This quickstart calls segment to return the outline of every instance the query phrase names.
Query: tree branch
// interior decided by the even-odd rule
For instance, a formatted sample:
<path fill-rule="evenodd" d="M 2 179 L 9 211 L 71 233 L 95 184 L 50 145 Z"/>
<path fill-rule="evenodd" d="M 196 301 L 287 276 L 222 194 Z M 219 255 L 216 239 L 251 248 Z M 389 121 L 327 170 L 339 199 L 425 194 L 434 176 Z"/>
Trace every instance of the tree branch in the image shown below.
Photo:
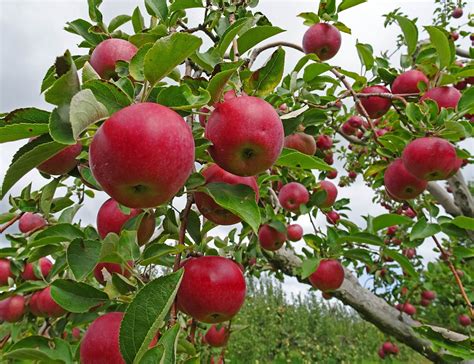
<path fill-rule="evenodd" d="M 472 57 L 471 57 L 469 52 L 465 50 L 458 48 L 456 48 L 456 55 L 460 56 L 461 57 L 472 59 Z"/>
<path fill-rule="evenodd" d="M 24 213 L 25 212 L 23 212 L 19 214 L 14 216 L 14 217 L 2 226 L 0 228 L 0 234 L 4 232 L 7 228 L 14 224 L 15 222 L 19 220 Z"/>
<path fill-rule="evenodd" d="M 427 189 L 430 193 L 435 199 L 445 210 L 449 214 L 453 216 L 457 216 L 462 215 L 462 213 L 458 206 L 457 207 L 453 199 L 447 191 L 442 187 L 433 181 L 428 183 Z"/>
<path fill-rule="evenodd" d="M 468 187 L 461 171 L 459 170 L 457 173 L 448 179 L 448 183 L 452 190 L 453 191 L 454 201 L 461 211 L 463 215 L 470 217 L 474 217 L 474 201 L 470 191 Z"/>

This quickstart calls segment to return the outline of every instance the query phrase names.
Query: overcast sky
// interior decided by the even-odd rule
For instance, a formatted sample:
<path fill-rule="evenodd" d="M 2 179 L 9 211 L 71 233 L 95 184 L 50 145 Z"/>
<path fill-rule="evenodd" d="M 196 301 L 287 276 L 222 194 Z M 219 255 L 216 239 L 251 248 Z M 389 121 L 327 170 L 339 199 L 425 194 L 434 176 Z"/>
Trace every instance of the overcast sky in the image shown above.
<path fill-rule="evenodd" d="M 66 22 L 79 18 L 88 18 L 87 0 L 0 0 L 0 113 L 23 107 L 37 107 L 51 110 L 51 106 L 45 103 L 39 92 L 41 81 L 45 73 L 56 57 L 68 49 L 74 54 L 83 54 L 85 50 L 75 47 L 80 41 L 79 37 L 62 30 Z M 329 62 L 357 72 L 361 68 L 355 47 L 356 40 L 373 45 L 376 55 L 394 45 L 399 30 L 395 25 L 385 30 L 382 15 L 400 6 L 404 13 L 411 17 L 419 18 L 418 24 L 426 25 L 430 24 L 434 7 L 433 0 L 369 0 L 369 2 L 348 10 L 340 14 L 340 20 L 352 29 L 352 35 L 343 34 L 342 46 L 340 52 Z M 317 1 L 291 0 L 260 0 L 259 10 L 269 17 L 273 24 L 287 30 L 274 38 L 300 44 L 306 27 L 296 15 L 302 12 L 316 11 Z M 372 203 L 372 193 L 358 176 L 356 183 L 349 188 L 339 188 L 339 197 L 350 197 L 352 211 L 348 213 L 351 221 L 364 225 L 361 216 L 369 214 L 376 215 L 387 212 L 382 208 Z M 137 5 L 141 6 L 144 15 L 143 1 L 115 0 L 105 0 L 101 8 L 106 22 L 120 14 L 130 14 Z M 25 141 L 0 144 L 0 179 L 2 179 L 14 153 Z M 89 200 L 78 215 L 84 223 L 94 224 L 98 207 L 107 197 L 102 193 L 93 201 Z M 28 181 L 33 181 L 35 187 L 43 186 L 44 181 L 37 171 L 32 171 L 19 182 L 9 193 L 17 194 Z M 307 286 L 300 284 L 293 279 L 288 279 L 284 286 L 288 292 L 307 291 Z M 290 48 L 287 52 L 287 69 L 291 68 L 301 55 Z M 430 245 L 425 243 L 420 252 L 427 261 L 435 256 Z M 192 24 L 199 20 L 197 10 L 189 11 Z M 309 221 L 301 217 L 300 222 L 306 231 L 310 230 Z M 474 176 L 474 168 L 471 167 L 464 172 L 471 180 Z M 4 212 L 8 207 L 4 201 L 0 201 L 0 212 Z M 318 225 L 325 226 L 325 220 L 321 216 L 316 221 Z M 392 59 L 398 67 L 399 54 Z M 466 21 L 466 16 L 456 21 L 461 24 Z M 465 147 L 474 149 L 472 140 Z M 344 174 L 340 165 L 337 161 L 340 176 Z M 260 63 L 266 59 L 265 55 L 260 55 Z"/>

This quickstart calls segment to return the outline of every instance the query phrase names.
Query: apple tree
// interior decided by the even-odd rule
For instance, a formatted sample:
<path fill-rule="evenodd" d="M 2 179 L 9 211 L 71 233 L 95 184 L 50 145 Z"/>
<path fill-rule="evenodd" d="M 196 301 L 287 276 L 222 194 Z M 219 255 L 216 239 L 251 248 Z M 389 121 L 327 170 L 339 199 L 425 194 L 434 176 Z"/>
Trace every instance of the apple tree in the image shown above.
<path fill-rule="evenodd" d="M 1 316 L 1 355 L 3 361 L 110 363 L 224 362 L 226 343 L 241 329 L 231 322 L 246 300 L 245 276 L 257 279 L 264 272 L 280 279 L 288 275 L 351 307 L 388 336 L 377 354 L 384 359 L 398 354 L 397 340 L 434 362 L 459 362 L 473 358 L 472 328 L 474 291 L 474 206 L 472 190 L 461 172 L 473 162 L 474 74 L 474 48 L 459 49 L 459 41 L 474 41 L 471 31 L 474 20 L 465 12 L 463 1 L 437 1 L 432 24 L 424 25 L 399 9 L 385 15 L 385 25 L 400 32 L 393 49 L 402 53 L 398 63 L 388 52 L 377 55 L 370 44 L 356 43 L 362 71 L 345 70 L 331 61 L 344 45 L 340 32 L 352 33 L 338 16 L 365 0 L 321 0 L 315 11 L 299 14 L 308 29 L 295 44 L 276 40 L 283 30 L 258 10 L 258 0 L 145 0 L 145 6 L 106 22 L 100 9 L 102 0 L 88 0 L 90 20 L 77 19 L 67 23 L 66 30 L 79 36 L 84 55 L 75 55 L 66 50 L 45 73 L 40 89 L 51 110 L 24 108 L 0 115 L 0 141 L 4 143 L 24 139 L 4 177 L 0 195 L 12 206 L 0 216 L 0 230 L 9 245 L 0 249 Z M 347 219 L 352 201 L 336 197 L 341 188 L 350 188 L 358 176 L 374 192 L 373 202 L 388 210 L 379 216 L 365 216 L 363 227 Z M 83 225 L 75 215 L 84 204 L 93 206 L 97 190 L 111 197 L 97 209 L 97 225 Z M 19 195 L 11 195 L 11 188 L 35 167 L 46 180 L 39 190 L 26 185 Z M 422 244 L 437 252 L 439 259 L 426 265 L 419 251 Z M 188 9 L 201 9 L 201 22 L 192 25 L 187 16 Z M 302 53 L 296 64 L 285 64 L 287 51 Z M 359 283 L 360 277 L 373 279 L 369 290 Z M 19 233 L 8 234 L 6 230 L 18 221 Z M 453 26 L 452 18 L 468 19 L 463 26 Z M 335 159 L 342 161 L 345 172 L 332 167 Z M 325 216 L 327 224 L 315 224 L 316 216 Z M 224 237 L 217 226 L 231 226 Z M 292 242 L 303 240 L 304 248 L 295 248 Z M 266 62 L 255 62 L 270 50 Z M 311 229 L 300 226 L 306 218 Z"/>

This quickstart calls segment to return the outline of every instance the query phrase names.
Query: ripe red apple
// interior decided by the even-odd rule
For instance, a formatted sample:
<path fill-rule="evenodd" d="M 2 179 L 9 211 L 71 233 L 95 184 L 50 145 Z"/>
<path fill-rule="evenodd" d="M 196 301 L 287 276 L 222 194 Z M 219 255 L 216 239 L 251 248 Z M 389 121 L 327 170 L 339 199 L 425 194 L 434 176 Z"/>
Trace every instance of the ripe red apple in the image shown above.
<path fill-rule="evenodd" d="M 31 231 L 35 231 L 40 229 L 45 226 L 46 226 L 47 222 L 46 221 L 41 215 L 33 213 L 27 212 L 22 215 L 19 221 L 19 228 L 20 232 L 24 233 L 28 233 Z"/>
<path fill-rule="evenodd" d="M 8 279 L 9 277 L 14 278 L 14 276 L 11 270 L 10 264 L 10 260 L 2 258 L 1 260 L 0 258 L 0 285 L 7 285 L 8 283 Z"/>
<path fill-rule="evenodd" d="M 422 193 L 427 188 L 427 182 L 424 180 L 416 177 L 406 169 L 401 159 L 396 159 L 389 165 L 384 174 L 384 182 L 387 192 L 397 200 L 402 200 L 413 199 Z"/>
<path fill-rule="evenodd" d="M 409 259 L 411 260 L 412 259 L 416 256 L 416 249 L 414 248 L 406 248 L 408 249 L 403 249 L 403 255 L 404 255 Z"/>
<path fill-rule="evenodd" d="M 130 270 L 123 266 L 117 263 L 113 263 L 101 262 L 96 265 L 93 272 L 96 279 L 101 284 L 105 285 L 106 281 L 103 274 L 102 270 L 105 269 L 111 274 L 116 273 L 120 274 L 127 278 L 131 276 Z M 132 268 L 134 264 L 133 265 L 133 261 L 128 261 L 129 268 Z"/>
<path fill-rule="evenodd" d="M 36 308 L 41 315 L 48 317 L 56 318 L 63 315 L 67 312 L 54 301 L 51 295 L 51 287 L 49 286 L 40 291 L 36 300 L 35 305 L 36 303 Z M 31 300 L 30 303 L 31 306 Z"/>
<path fill-rule="evenodd" d="M 342 124 L 341 131 L 346 135 L 355 135 L 357 130 L 351 126 L 348 122 L 346 122 Z"/>
<path fill-rule="evenodd" d="M 36 316 L 43 316 L 43 313 L 39 311 L 38 306 L 38 299 L 41 292 L 42 291 L 36 291 L 38 292 L 34 292 L 31 296 L 28 305 L 29 305 L 29 309 L 32 314 Z"/>
<path fill-rule="evenodd" d="M 386 353 L 392 353 L 393 351 L 394 346 L 393 343 L 389 342 L 384 342 L 382 346 L 383 351 Z"/>
<path fill-rule="evenodd" d="M 416 314 L 416 309 L 412 304 L 408 303 L 405 303 L 401 305 L 402 311 L 411 316 L 414 316 L 412 315 Z"/>
<path fill-rule="evenodd" d="M 340 218 L 340 216 L 337 212 L 332 210 L 333 211 L 329 211 L 326 215 L 326 219 L 328 223 L 335 225 L 339 222 Z"/>
<path fill-rule="evenodd" d="M 418 215 L 416 213 L 413 209 L 409 208 L 405 210 L 404 209 L 403 214 L 406 216 L 413 219 L 414 218 Z"/>
<path fill-rule="evenodd" d="M 360 116 L 354 115 L 350 117 L 349 118 L 346 122 L 348 124 L 353 128 L 356 129 L 358 129 L 362 127 L 364 123 L 364 121 Z"/>
<path fill-rule="evenodd" d="M 26 263 L 23 271 L 21 277 L 25 280 L 41 280 L 43 276 L 44 277 L 47 277 L 52 268 L 53 264 L 48 258 L 44 257 L 39 259 L 39 268 L 41 272 L 42 276 L 37 276 L 34 271 L 34 268 L 32 263 Z"/>
<path fill-rule="evenodd" d="M 312 191 L 317 192 L 324 190 L 326 193 L 326 197 L 324 201 L 318 205 L 318 207 L 323 208 L 328 208 L 332 206 L 336 200 L 338 193 L 337 187 L 331 182 L 329 181 L 324 180 L 320 182 L 319 182 L 318 186 Z"/>
<path fill-rule="evenodd" d="M 225 92 L 223 96 L 224 101 L 225 101 L 241 96 L 236 94 L 235 90 L 230 90 L 226 92 Z M 201 115 L 200 113 L 199 118 L 199 122 L 202 127 L 205 128 L 209 115 Z M 212 110 L 206 107 L 202 107 L 199 111 L 203 113 L 210 113 L 211 111 Z M 242 96 L 247 96 L 246 92 L 242 92 Z M 218 101 L 212 106 L 215 107 L 219 101 Z"/>
<path fill-rule="evenodd" d="M 130 209 L 130 213 L 126 214 L 120 210 L 119 204 L 111 198 L 103 203 L 98 212 L 97 219 L 97 229 L 100 236 L 103 240 L 109 233 L 121 234 L 119 233 L 127 221 L 140 214 L 144 211 L 143 210 L 134 208 Z M 153 214 L 149 213 L 143 216 L 137 231 L 137 241 L 140 246 L 146 244 L 154 233 L 155 227 L 155 218 Z"/>
<path fill-rule="evenodd" d="M 225 209 L 219 205 L 208 195 L 202 192 L 196 192 L 194 195 L 195 202 L 198 209 L 207 219 L 219 225 L 231 225 L 240 222 L 241 220 L 238 216 Z M 220 167 L 216 164 L 210 164 L 201 171 L 207 183 L 225 183 L 231 185 L 242 184 L 250 187 L 254 190 L 256 202 L 259 198 L 259 192 L 257 182 L 255 177 L 246 177 L 238 176 L 228 172 Z"/>
<path fill-rule="evenodd" d="M 130 42 L 122 39 L 113 38 L 105 40 L 96 46 L 91 55 L 89 62 L 94 69 L 102 78 L 107 79 L 115 76 L 115 68 L 117 61 L 130 61 L 138 50 L 136 46 Z"/>
<path fill-rule="evenodd" d="M 292 224 L 287 227 L 287 234 L 288 240 L 295 242 L 300 240 L 302 238 L 303 234 L 303 228 L 298 224 Z"/>
<path fill-rule="evenodd" d="M 457 41 L 459 38 L 459 33 L 454 31 L 452 31 L 451 33 L 450 31 L 450 36 L 453 41 Z"/>
<path fill-rule="evenodd" d="M 460 324 L 461 325 L 465 327 L 470 326 L 472 322 L 471 318 L 467 315 L 465 314 L 461 314 L 460 316 L 459 314 L 458 320 Z"/>
<path fill-rule="evenodd" d="M 405 148 L 402 155 L 402 160 L 405 167 L 411 174 L 420 179 L 428 181 L 446 179 L 456 168 L 458 161 L 455 148 L 447 140 L 436 137 L 424 137 L 416 139 L 408 144 Z"/>
<path fill-rule="evenodd" d="M 180 310 L 199 321 L 207 323 L 217 323 L 227 321 L 237 314 L 244 302 L 246 293 L 246 283 L 242 272 L 238 265 L 233 261 L 224 257 L 214 256 L 205 256 L 203 257 L 188 259 L 183 263 L 184 273 L 182 281 L 177 294 L 177 304 Z"/>
<path fill-rule="evenodd" d="M 423 298 L 427 300 L 434 300 L 436 297 L 436 292 L 428 290 L 421 292 L 422 299 Z"/>
<path fill-rule="evenodd" d="M 325 61 L 335 56 L 339 50 L 341 45 L 341 35 L 339 30 L 333 25 L 326 23 L 318 23 L 311 26 L 305 33 L 303 39 L 303 49 L 306 54 L 315 53 L 321 61 Z"/>
<path fill-rule="evenodd" d="M 349 171 L 348 176 L 349 178 L 353 180 L 357 178 L 357 172 L 353 171 Z"/>
<path fill-rule="evenodd" d="M 380 117 L 384 115 L 390 109 L 391 105 L 391 99 L 385 98 L 378 96 L 371 96 L 369 97 L 361 97 L 360 100 L 367 113 L 371 118 L 375 119 Z M 390 91 L 385 87 L 381 85 L 372 86 L 366 87 L 360 93 L 390 93 Z M 359 113 L 361 113 L 360 107 L 357 107 Z"/>
<path fill-rule="evenodd" d="M 301 132 L 299 133 L 292 134 L 284 138 L 284 147 L 289 148 L 295 149 L 302 153 L 309 155 L 314 155 L 317 149 L 316 144 L 314 137 L 309 135 Z"/>
<path fill-rule="evenodd" d="M 25 297 L 18 295 L 14 295 L 0 301 L 0 320 L 8 322 L 16 322 L 22 319 L 25 312 Z"/>
<path fill-rule="evenodd" d="M 395 235 L 398 229 L 398 226 L 389 226 L 387 229 L 386 234 L 390 236 L 391 236 Z"/>
<path fill-rule="evenodd" d="M 194 139 L 190 128 L 179 114 L 164 106 L 154 103 L 139 103 L 127 107 L 117 112 L 104 122 L 95 135 L 90 147 L 90 165 L 93 175 L 104 190 L 108 194 L 119 203 L 128 207 L 141 208 L 154 207 L 169 201 L 183 186 L 191 172 L 194 165 Z"/>
<path fill-rule="evenodd" d="M 452 15 L 452 17 L 456 19 L 461 18 L 463 14 L 463 9 L 459 7 L 457 7 L 453 10 Z"/>
<path fill-rule="evenodd" d="M 281 248 L 287 237 L 285 232 L 281 232 L 277 230 L 271 226 L 267 224 L 262 224 L 259 229 L 258 236 L 260 245 L 263 249 L 271 251 L 275 251 Z"/>
<path fill-rule="evenodd" d="M 420 305 L 424 307 L 428 307 L 431 303 L 431 301 L 427 299 L 423 298 L 420 301 Z"/>
<path fill-rule="evenodd" d="M 338 173 L 337 170 L 331 170 L 333 171 L 329 171 L 327 174 L 327 178 L 331 179 L 335 179 L 336 178 Z"/>
<path fill-rule="evenodd" d="M 392 84 L 392 93 L 397 94 L 413 94 L 418 93 L 421 91 L 418 85 L 422 81 L 427 87 L 429 84 L 429 80 L 423 72 L 416 70 L 410 70 L 400 74 L 396 78 Z"/>
<path fill-rule="evenodd" d="M 46 174 L 55 175 L 62 175 L 67 173 L 77 166 L 78 162 L 77 158 L 82 150 L 82 146 L 80 142 L 78 142 L 75 144 L 67 147 L 56 154 L 44 162 L 37 166 L 38 170 Z"/>
<path fill-rule="evenodd" d="M 453 87 L 447 86 L 443 86 L 441 87 L 436 87 L 429 90 L 421 97 L 420 101 L 423 101 L 427 99 L 434 100 L 437 104 L 439 109 L 444 108 L 456 108 L 459 101 L 461 97 L 460 91 Z"/>
<path fill-rule="evenodd" d="M 326 150 L 330 149 L 333 145 L 333 141 L 331 137 L 327 135 L 319 135 L 316 140 L 317 148 L 321 149 L 322 150 Z"/>
<path fill-rule="evenodd" d="M 322 297 L 326 300 L 328 300 L 332 299 L 333 295 L 331 293 L 327 292 L 322 292 Z"/>
<path fill-rule="evenodd" d="M 383 349 L 383 347 L 380 347 L 378 350 L 377 355 L 378 353 L 378 355 L 381 359 L 385 359 L 386 354 L 385 353 Z"/>
<path fill-rule="evenodd" d="M 283 147 L 284 137 L 283 126 L 278 114 L 270 104 L 260 98 L 249 96 L 241 96 L 217 104 L 208 121 L 206 127 L 205 136 L 213 145 L 209 147 L 209 152 L 214 161 L 222 168 L 229 172 L 241 176 L 251 176 L 259 174 L 272 166 L 279 156 Z"/>
<path fill-rule="evenodd" d="M 120 352 L 119 341 L 120 326 L 124 315 L 124 312 L 109 312 L 93 321 L 87 330 L 80 345 L 80 358 L 81 364 L 125 364 Z"/>
<path fill-rule="evenodd" d="M 213 347 L 222 347 L 226 346 L 227 343 L 229 338 L 229 334 L 230 334 L 226 326 L 220 326 L 219 329 L 217 325 L 212 325 L 204 336 L 206 343 Z"/>
<path fill-rule="evenodd" d="M 329 153 L 325 155 L 324 160 L 327 164 L 332 165 L 334 163 L 333 154 L 331 153 Z"/>
<path fill-rule="evenodd" d="M 453 87 L 457 89 L 458 90 L 463 90 L 467 87 L 468 83 L 464 80 L 462 81 L 461 81 L 453 85 Z"/>
<path fill-rule="evenodd" d="M 73 341 L 77 341 L 80 340 L 81 336 L 81 332 L 79 328 L 75 327 L 73 327 L 71 331 L 72 332 L 63 331 L 62 338 L 66 340 L 68 340 L 69 336 Z"/>
<path fill-rule="evenodd" d="M 297 182 L 292 182 L 283 186 L 279 192 L 278 196 L 281 206 L 285 209 L 289 211 L 297 213 L 300 209 L 300 206 L 307 203 L 309 200 L 309 194 L 305 186 Z"/>
<path fill-rule="evenodd" d="M 316 288 L 320 289 L 322 291 L 333 291 L 338 289 L 342 284 L 344 280 L 344 270 L 341 264 L 338 260 L 332 259 L 324 259 L 320 261 L 320 262 L 315 272 L 310 275 L 309 278 L 310 283 Z"/>

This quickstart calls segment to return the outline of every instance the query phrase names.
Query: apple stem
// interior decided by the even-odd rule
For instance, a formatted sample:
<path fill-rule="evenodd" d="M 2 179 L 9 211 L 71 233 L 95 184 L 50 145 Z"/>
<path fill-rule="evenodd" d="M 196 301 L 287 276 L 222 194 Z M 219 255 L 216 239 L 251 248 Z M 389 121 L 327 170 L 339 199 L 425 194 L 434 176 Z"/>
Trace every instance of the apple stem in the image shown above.
<path fill-rule="evenodd" d="M 7 228 L 14 224 L 17 220 L 19 220 L 24 213 L 25 212 L 23 212 L 19 214 L 14 216 L 14 217 L 2 226 L 0 228 L 0 234 L 4 232 Z"/>
<path fill-rule="evenodd" d="M 190 341 L 194 346 L 195 342 L 195 335 L 197 326 L 197 322 L 193 317 L 191 325 L 189 339 Z"/>

